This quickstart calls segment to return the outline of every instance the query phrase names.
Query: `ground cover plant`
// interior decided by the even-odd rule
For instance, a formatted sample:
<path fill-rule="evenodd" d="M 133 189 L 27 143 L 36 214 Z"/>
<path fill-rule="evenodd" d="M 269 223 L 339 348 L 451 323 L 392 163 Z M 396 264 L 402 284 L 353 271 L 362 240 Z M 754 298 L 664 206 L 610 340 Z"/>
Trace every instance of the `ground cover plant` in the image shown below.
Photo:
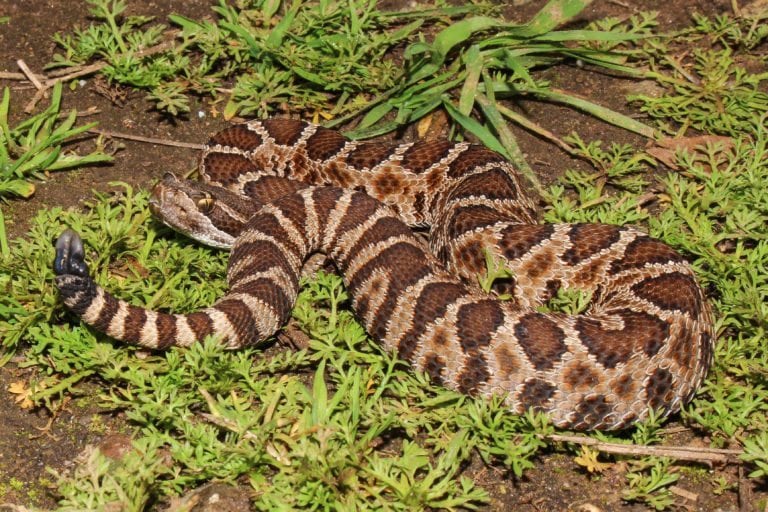
<path fill-rule="evenodd" d="M 357 136 L 379 135 L 443 109 L 453 122 L 453 136 L 472 135 L 526 167 L 507 122 L 523 125 L 591 164 L 592 171 L 568 171 L 554 186 L 537 185 L 548 203 L 545 221 L 636 223 L 687 255 L 717 310 L 718 343 L 714 367 L 698 397 L 682 414 L 679 422 L 719 451 L 690 451 L 692 460 L 740 459 L 752 480 L 763 483 L 768 475 L 768 345 L 764 342 L 768 313 L 768 141 L 765 57 L 755 50 L 765 44 L 760 12 L 737 17 L 695 18 L 688 29 L 661 37 L 652 14 L 602 21 L 578 30 L 557 30 L 587 2 L 551 1 L 527 24 L 511 26 L 481 5 L 458 9 L 437 5 L 415 13 L 382 13 L 373 2 L 262 2 L 240 8 L 221 2 L 215 7 L 216 21 L 171 17 L 179 40 L 164 40 L 165 29 L 140 16 L 124 16 L 124 2 L 92 0 L 95 23 L 88 28 L 56 36 L 62 51 L 53 63 L 70 74 L 87 65 L 113 83 L 143 89 L 158 108 L 176 116 L 189 110 L 187 93 L 214 94 L 225 114 L 259 115 L 291 109 L 332 125 L 355 118 Z M 58 303 L 52 283 L 53 240 L 67 225 L 84 235 L 97 281 L 117 295 L 147 306 L 185 312 L 210 304 L 223 293 L 226 254 L 191 244 L 150 218 L 146 192 L 119 185 L 115 194 L 97 195 L 81 210 L 46 209 L 33 219 L 28 237 L 0 242 L 0 329 L 6 359 L 23 350 L 21 366 L 36 369 L 32 378 L 13 389 L 21 405 L 56 409 L 95 379 L 103 388 L 96 401 L 106 410 L 122 411 L 134 429 L 131 450 L 118 461 L 90 449 L 73 470 L 52 475 L 60 510 L 99 509 L 144 510 L 211 479 L 247 484 L 256 509 L 475 509 L 489 504 L 489 491 L 466 475 L 467 467 L 478 460 L 517 479 L 527 474 L 544 452 L 562 451 L 596 479 L 624 463 L 624 500 L 663 510 L 680 502 L 674 484 L 705 466 L 678 462 L 679 452 L 663 450 L 669 434 L 654 419 L 625 433 L 576 437 L 552 429 L 541 415 L 511 416 L 498 403 L 472 399 L 435 386 L 371 342 L 348 308 L 339 277 L 324 273 L 307 281 L 294 311 L 295 323 L 309 335 L 309 347 L 296 351 L 250 349 L 227 353 L 211 339 L 189 349 L 150 353 L 119 345 L 74 321 Z M 654 81 L 656 94 L 636 94 L 627 98 L 645 117 L 643 123 L 552 87 L 535 70 L 577 60 L 582 65 Z M 561 140 L 500 100 L 519 95 L 541 98 L 572 106 L 655 141 L 648 149 L 591 140 L 578 133 Z M 581 298 L 565 296 L 550 307 L 576 309 Z M 43 133 L 55 129 L 48 117 L 38 117 Z M 621 447 L 650 447 L 634 453 Z M 722 480 L 721 493 L 733 484 Z"/>
<path fill-rule="evenodd" d="M 76 112 L 71 110 L 63 121 L 59 121 L 62 89 L 59 82 L 53 89 L 50 105 L 38 114 L 29 117 L 12 128 L 8 121 L 11 98 L 10 90 L 5 88 L 0 106 L 0 197 L 11 196 L 31 197 L 35 189 L 29 178 L 41 177 L 42 173 L 63 170 L 79 166 L 107 162 L 112 158 L 100 147 L 88 155 L 82 156 L 72 153 L 63 152 L 62 146 L 65 141 L 72 139 L 94 127 L 94 123 L 76 126 Z"/>

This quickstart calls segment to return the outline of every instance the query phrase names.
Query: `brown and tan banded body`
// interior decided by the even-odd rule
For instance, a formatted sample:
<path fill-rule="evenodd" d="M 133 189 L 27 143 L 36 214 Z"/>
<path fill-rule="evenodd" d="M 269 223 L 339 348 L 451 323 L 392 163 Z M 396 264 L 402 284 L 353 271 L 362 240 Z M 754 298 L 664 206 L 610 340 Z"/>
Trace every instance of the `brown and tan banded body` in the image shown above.
<path fill-rule="evenodd" d="M 245 225 L 228 217 L 206 223 L 199 209 L 221 212 L 211 192 L 195 197 L 177 189 L 171 177 L 159 184 L 155 208 L 167 221 L 197 237 L 196 231 L 236 230 L 228 274 L 230 292 L 211 308 L 185 316 L 154 313 L 120 302 L 93 284 L 77 257 L 79 239 L 63 235 L 57 259 L 57 282 L 67 305 L 87 322 L 114 337 L 152 347 L 189 344 L 208 334 L 217 334 L 228 346 L 237 347 L 265 339 L 285 322 L 296 295 L 299 271 L 308 252 L 326 252 L 343 274 L 357 314 L 373 337 L 443 385 L 474 395 L 502 395 L 515 413 L 531 407 L 548 411 L 557 426 L 579 429 L 616 429 L 647 416 L 650 407 L 668 415 L 692 397 L 711 363 L 713 335 L 709 308 L 688 264 L 675 251 L 635 229 L 593 224 L 534 225 L 533 201 L 525 194 L 515 169 L 497 154 L 477 146 L 440 141 L 398 145 L 350 142 L 335 132 L 297 121 L 270 120 L 234 126 L 215 135 L 202 155 L 201 175 L 208 183 L 263 204 Z M 505 303 L 481 294 L 455 276 L 471 283 L 485 267 L 484 250 L 505 261 L 515 274 L 507 288 L 514 300 Z M 589 310 L 581 316 L 538 312 L 535 308 L 560 288 L 579 288 L 594 293 Z M 433 256 L 402 222 L 429 227 Z M 313 184 L 336 185 L 341 188 L 305 188 L 282 178 Z"/>

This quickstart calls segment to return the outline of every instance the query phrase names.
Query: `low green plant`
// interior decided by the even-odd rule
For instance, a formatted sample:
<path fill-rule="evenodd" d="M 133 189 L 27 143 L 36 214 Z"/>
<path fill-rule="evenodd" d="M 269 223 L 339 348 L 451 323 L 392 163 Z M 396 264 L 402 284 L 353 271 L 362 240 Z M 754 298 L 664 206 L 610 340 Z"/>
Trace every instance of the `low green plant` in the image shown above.
<path fill-rule="evenodd" d="M 148 491 L 156 479 L 165 477 L 171 471 L 164 464 L 161 446 L 152 443 L 152 438 L 143 438 L 133 443 L 133 448 L 118 462 L 104 455 L 95 447 L 88 447 L 79 457 L 78 464 L 71 473 L 63 474 L 52 472 L 54 477 L 58 480 L 58 489 L 61 496 L 57 510 L 63 512 L 89 510 L 103 510 L 113 508 L 133 512 L 141 512 L 152 496 Z"/>
<path fill-rule="evenodd" d="M 670 471 L 672 460 L 663 458 L 631 463 L 631 469 L 627 474 L 629 487 L 623 494 L 623 499 L 629 501 L 640 501 L 657 510 L 663 510 L 674 504 L 674 497 L 668 487 L 679 479 L 679 475 Z"/>
<path fill-rule="evenodd" d="M 31 197 L 36 187 L 29 181 L 34 178 L 43 179 L 45 172 L 51 172 L 110 161 L 112 157 L 104 153 L 104 148 L 100 145 L 92 152 L 83 156 L 73 152 L 64 151 L 63 146 L 77 136 L 94 127 L 95 123 L 76 126 L 77 112 L 73 109 L 64 119 L 60 119 L 62 90 L 61 83 L 57 83 L 53 89 L 49 106 L 38 114 L 28 117 L 12 128 L 9 123 L 9 117 L 11 97 L 9 89 L 5 87 L 0 105 L 0 198 L 11 196 Z"/>
<path fill-rule="evenodd" d="M 478 276 L 478 284 L 481 290 L 486 293 L 491 293 L 493 289 L 493 285 L 499 281 L 508 281 L 514 277 L 514 273 L 510 269 L 506 267 L 505 262 L 494 257 L 491 251 L 485 249 L 484 254 L 486 267 L 486 271 L 484 275 Z M 498 294 L 497 297 L 501 300 L 509 300 L 513 298 L 510 294 Z"/>
<path fill-rule="evenodd" d="M 768 38 L 768 26 L 765 22 L 768 17 L 768 13 L 763 5 L 756 4 L 743 8 L 739 16 L 721 14 L 710 17 L 696 13 L 692 13 L 694 24 L 691 28 L 683 32 L 689 38 L 693 40 L 703 39 L 715 41 L 726 47 L 742 50 L 752 50 Z"/>
<path fill-rule="evenodd" d="M 670 133 L 683 131 L 688 127 L 719 134 L 749 131 L 755 112 L 765 112 L 768 108 L 768 95 L 760 88 L 768 78 L 768 73 L 757 74 L 749 72 L 734 59 L 734 52 L 729 48 L 718 49 L 704 48 L 693 50 L 690 65 L 683 67 L 671 56 L 654 64 L 660 72 L 671 72 L 664 79 L 675 91 L 656 97 L 642 94 L 632 95 L 628 99 L 637 103 L 641 111 L 662 122 L 662 129 Z"/>
<path fill-rule="evenodd" d="M 741 459 L 754 465 L 755 469 L 748 475 L 752 478 L 765 478 L 768 474 L 768 433 L 762 431 L 753 437 L 749 438 L 744 441 L 744 453 Z"/>

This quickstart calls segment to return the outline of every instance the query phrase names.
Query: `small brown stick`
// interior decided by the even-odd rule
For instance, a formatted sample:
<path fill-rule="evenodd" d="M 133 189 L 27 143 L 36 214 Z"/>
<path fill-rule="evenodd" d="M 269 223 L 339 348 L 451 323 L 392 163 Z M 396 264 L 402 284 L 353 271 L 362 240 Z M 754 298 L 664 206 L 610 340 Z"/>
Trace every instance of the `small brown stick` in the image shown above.
<path fill-rule="evenodd" d="M 609 3 L 612 3 L 620 6 L 625 8 L 626 9 L 630 9 L 632 8 L 631 5 L 619 0 L 609 0 Z"/>
<path fill-rule="evenodd" d="M 58 81 L 66 81 L 98 71 L 109 64 L 102 61 L 86 66 L 73 66 L 56 71 L 46 75 L 37 75 L 24 73 L 0 71 L 0 79 L 13 80 L 27 80 L 35 84 L 36 88 L 40 89 L 40 87 L 49 88 Z M 44 82 L 40 82 L 41 78 Z"/>
<path fill-rule="evenodd" d="M 0 79 L 9 80 L 26 80 L 29 78 L 24 73 L 1 71 L 0 72 Z M 40 78 L 45 78 L 44 76 Z"/>
<path fill-rule="evenodd" d="M 749 512 L 753 510 L 753 498 L 750 481 L 744 477 L 744 468 L 739 466 L 738 477 L 738 503 L 740 512 Z"/>
<path fill-rule="evenodd" d="M 197 143 L 182 142 L 164 139 L 149 137 L 97 129 L 92 129 L 88 132 L 112 138 L 116 138 L 154 144 L 167 146 L 187 148 L 198 150 L 202 150 L 205 145 Z"/>
<path fill-rule="evenodd" d="M 39 101 L 45 97 L 47 89 L 38 89 L 33 97 L 27 104 L 24 108 L 24 112 L 28 114 L 32 112 Z"/>
<path fill-rule="evenodd" d="M 673 434 L 685 432 L 689 432 L 691 429 L 688 427 L 680 425 L 675 425 L 677 426 L 673 426 L 661 429 L 657 432 L 661 435 L 667 436 Z"/>
<path fill-rule="evenodd" d="M 23 59 L 18 59 L 16 62 L 18 67 L 21 69 L 25 77 L 34 85 L 37 90 L 41 90 L 45 88 L 42 83 L 38 80 L 36 76 L 29 68 L 26 64 Z"/>
<path fill-rule="evenodd" d="M 678 496 L 690 501 L 697 502 L 699 495 L 696 493 L 689 491 L 678 486 L 673 485 L 669 487 L 669 491 Z"/>
<path fill-rule="evenodd" d="M 553 434 L 542 438 L 553 441 L 571 443 L 593 447 L 600 451 L 619 455 L 668 457 L 674 459 L 698 462 L 726 464 L 739 462 L 738 458 L 743 452 L 739 450 L 734 450 L 677 446 L 643 446 L 604 442 L 595 439 L 579 436 Z"/>
<path fill-rule="evenodd" d="M 28 104 L 24 108 L 24 113 L 31 113 L 36 105 L 45 95 L 48 88 L 39 81 L 34 73 L 33 73 L 22 59 L 17 59 L 17 65 L 22 71 L 26 79 L 27 79 L 34 85 L 37 90 L 35 94 Z"/>
<path fill-rule="evenodd" d="M 85 66 L 75 66 L 67 68 L 51 73 L 49 77 L 46 81 L 46 83 L 49 87 L 53 85 L 57 82 L 66 82 L 82 76 L 94 73 L 102 69 L 108 65 L 104 60 L 96 63 Z"/>
<path fill-rule="evenodd" d="M 208 413 L 200 413 L 198 415 L 208 422 L 232 432 L 239 433 L 246 439 L 257 441 L 261 441 L 258 435 L 251 431 L 250 430 L 242 431 L 237 424 L 223 417 Z"/>

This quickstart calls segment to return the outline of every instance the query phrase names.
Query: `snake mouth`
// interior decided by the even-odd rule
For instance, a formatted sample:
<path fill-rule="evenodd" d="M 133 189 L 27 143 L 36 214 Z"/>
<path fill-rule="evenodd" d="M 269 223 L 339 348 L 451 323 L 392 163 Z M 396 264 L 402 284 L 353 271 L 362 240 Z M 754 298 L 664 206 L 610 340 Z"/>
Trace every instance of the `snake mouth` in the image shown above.
<path fill-rule="evenodd" d="M 155 197 L 153 196 L 149 198 L 148 206 L 150 211 L 154 216 L 158 217 L 160 212 L 161 201 Z"/>
<path fill-rule="evenodd" d="M 167 207 L 163 207 L 172 204 L 173 197 L 173 190 L 178 188 L 179 179 L 173 173 L 165 172 L 161 180 L 156 183 L 153 188 L 148 202 L 148 206 L 152 214 L 165 223 L 166 213 Z"/>

